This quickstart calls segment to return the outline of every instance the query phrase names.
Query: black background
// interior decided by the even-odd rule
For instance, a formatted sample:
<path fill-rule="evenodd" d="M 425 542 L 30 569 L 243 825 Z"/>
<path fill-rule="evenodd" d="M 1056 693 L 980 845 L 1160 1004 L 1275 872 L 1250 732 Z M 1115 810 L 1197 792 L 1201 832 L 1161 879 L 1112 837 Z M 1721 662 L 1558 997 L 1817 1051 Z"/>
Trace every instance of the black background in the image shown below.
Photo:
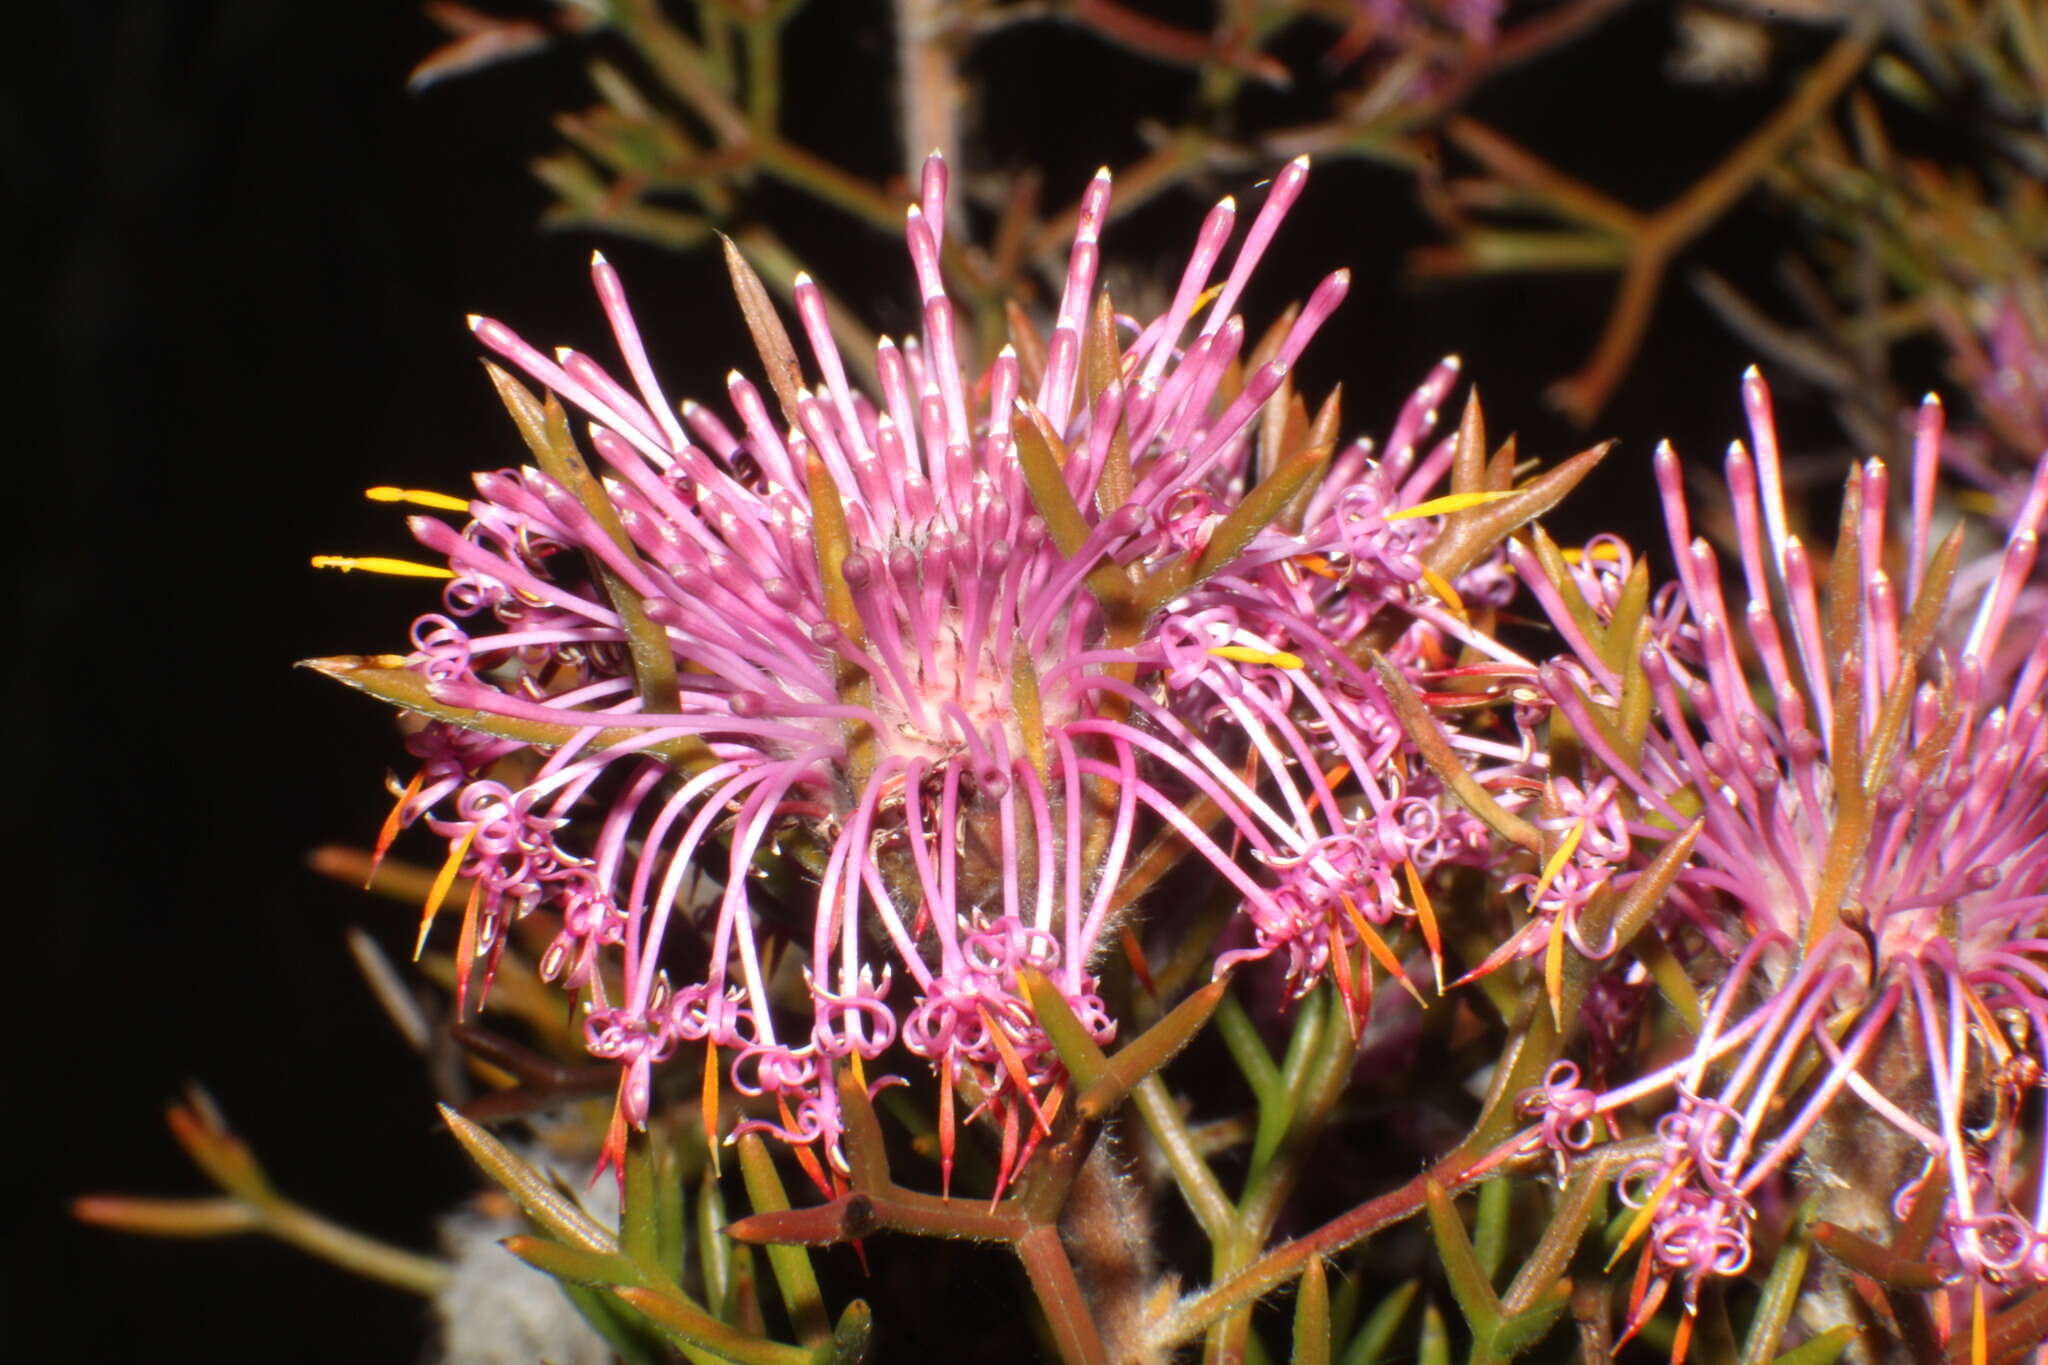
<path fill-rule="evenodd" d="M 397 943 L 403 916 L 305 870 L 309 846 L 373 837 L 396 744 L 375 706 L 288 666 L 302 655 L 395 648 L 434 592 L 414 582 L 315 574 L 309 553 L 406 553 L 400 518 L 359 496 L 373 482 L 461 490 L 465 471 L 516 462 L 520 452 L 477 369 L 463 314 L 488 310 L 543 345 L 565 340 L 609 355 L 584 268 L 594 237 L 536 231 L 544 196 L 522 166 L 553 143 L 547 113 L 587 99 L 577 57 L 561 52 L 408 96 L 403 74 L 440 37 L 411 3 L 140 0 L 49 5 L 9 40 L 0 132 L 17 345 L 7 459 L 22 647 L 6 671 L 13 891 L 6 957 L 29 989 L 11 1020 L 0 1187 L 7 1354 L 16 1360 L 413 1360 L 426 1332 L 422 1306 L 262 1241 L 154 1242 L 71 1226 L 64 1205 L 81 1191 L 204 1192 L 161 1125 L 161 1107 L 190 1078 L 202 1078 L 286 1191 L 371 1233 L 423 1248 L 431 1215 L 471 1188 L 414 1060 L 370 1002 L 341 943 L 345 925 L 365 921 Z M 1307 362 L 1313 387 L 1343 378 L 1351 433 L 1383 431 L 1407 388 L 1449 350 L 1484 387 L 1495 433 L 1520 430 L 1524 454 L 1556 459 L 1586 441 L 1542 405 L 1541 390 L 1590 349 L 1611 291 L 1608 279 L 1533 280 L 1419 291 L 1397 281 L 1402 253 L 1434 238 L 1396 173 L 1334 162 L 1319 169 L 1250 310 L 1255 321 L 1337 264 L 1357 271 L 1352 299 Z M 1771 91 L 1670 91 L 1662 80 L 1669 16 L 1653 4 L 1616 18 L 1576 52 L 1499 82 L 1477 107 L 1565 165 L 1646 207 L 1680 188 L 1771 107 Z M 986 162 L 1044 164 L 1053 200 L 1137 148 L 1133 107 L 1182 93 L 1182 79 L 1049 27 L 986 48 Z M 1623 438 L 1610 478 L 1575 515 L 1649 540 L 1645 459 L 1660 435 L 1711 458 L 1738 432 L 1741 353 L 1678 287 L 1669 287 L 1645 356 L 1595 432 Z M 878 180 L 894 168 L 883 4 L 820 0 L 793 31 L 789 132 Z M 753 364 L 715 262 L 611 241 L 671 393 L 717 398 L 726 368 Z M 885 327 L 904 326 L 914 297 L 899 244 L 822 209 L 787 225 L 792 244 Z M 1108 250 L 1138 274 L 1179 261 L 1203 203 L 1176 194 L 1111 233 Z M 1695 253 L 1751 282 L 1765 278 L 1783 223 L 1750 207 L 1718 226 Z M 1020 1301 L 1003 1265 L 965 1257 L 953 1286 L 989 1341 L 1029 1339 L 989 1310 Z M 876 1294 L 898 1350 L 943 1300 L 927 1277 L 909 1318 Z M 920 1249 L 883 1243 L 873 1254 L 918 1261 Z"/>

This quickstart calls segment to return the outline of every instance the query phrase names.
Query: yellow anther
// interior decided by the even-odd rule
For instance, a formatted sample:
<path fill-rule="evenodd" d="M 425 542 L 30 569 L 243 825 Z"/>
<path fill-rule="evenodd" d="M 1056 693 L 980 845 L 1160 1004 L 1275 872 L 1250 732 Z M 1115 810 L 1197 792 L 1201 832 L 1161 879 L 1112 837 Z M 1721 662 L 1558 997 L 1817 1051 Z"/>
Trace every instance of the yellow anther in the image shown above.
<path fill-rule="evenodd" d="M 716 1043 L 708 1043 L 703 1065 L 701 1093 L 701 1106 L 704 1129 L 711 1168 L 714 1174 L 719 1173 L 720 1081 L 721 1068 Z"/>
<path fill-rule="evenodd" d="M 1341 899 L 1351 923 L 1361 942 L 1392 979 L 1411 995 L 1420 1007 L 1426 1009 L 1427 1002 L 1414 985 L 1408 980 L 1399 958 L 1365 918 L 1349 895 L 1342 894 Z"/>
<path fill-rule="evenodd" d="M 365 495 L 369 500 L 386 503 L 404 503 L 443 511 L 466 512 L 470 506 L 466 500 L 427 490 L 405 489 L 389 486 L 377 486 L 365 490 Z"/>
<path fill-rule="evenodd" d="M 1330 580 L 1337 580 L 1341 575 L 1325 556 L 1318 554 L 1306 554 L 1294 558 L 1293 562 L 1309 572 Z"/>
<path fill-rule="evenodd" d="M 1621 546 L 1611 542 L 1603 542 L 1584 550 L 1573 547 L 1561 548 L 1560 554 L 1566 564 L 1577 565 L 1583 562 L 1589 557 L 1596 562 L 1617 562 L 1621 556 Z"/>
<path fill-rule="evenodd" d="M 1985 1296 L 1983 1285 L 1980 1281 L 1973 1285 L 1971 1312 L 1971 1330 L 1970 1353 L 1971 1365 L 1987 1365 L 1988 1349 Z"/>
<path fill-rule="evenodd" d="M 1555 853 L 1547 860 L 1538 883 L 1531 895 L 1530 902 L 1532 910 L 1575 851 L 1586 830 L 1586 821 L 1582 820 L 1573 826 Z"/>
<path fill-rule="evenodd" d="M 1565 914 L 1561 909 L 1553 918 L 1549 931 L 1544 960 L 1544 976 L 1546 993 L 1555 1025 L 1561 1033 L 1563 1029 L 1562 1014 L 1562 969 L 1565 938 Z"/>
<path fill-rule="evenodd" d="M 1452 493 L 1386 514 L 1384 520 L 1390 521 L 1450 514 L 1476 507 L 1498 502 L 1518 495 L 1521 490 L 1497 490 Z"/>
<path fill-rule="evenodd" d="M 1606 1268 L 1610 1272 L 1650 1227 L 1660 1206 L 1670 1195 L 1689 1168 L 1689 1159 L 1681 1159 L 1664 1177 L 1636 1213 Z"/>
<path fill-rule="evenodd" d="M 1284 651 L 1270 652 L 1239 645 L 1225 645 L 1210 648 L 1207 652 L 1214 656 L 1241 663 L 1270 666 L 1288 670 L 1299 670 L 1305 665 L 1299 656 Z"/>
<path fill-rule="evenodd" d="M 353 557 L 323 555 L 311 557 L 311 567 L 347 572 L 360 571 L 393 576 L 440 579 L 451 579 L 455 576 L 452 570 L 445 567 L 385 557 Z"/>
<path fill-rule="evenodd" d="M 1433 907 L 1420 876 L 1410 860 L 1404 860 L 1402 866 L 1422 934 L 1431 955 L 1437 993 L 1440 997 L 1444 990 L 1442 944 L 1440 929 Z"/>
<path fill-rule="evenodd" d="M 431 926 L 458 873 L 476 832 L 476 827 L 472 826 L 451 849 L 449 856 L 431 886 L 423 911 L 413 959 L 416 963 L 423 952 Z"/>
<path fill-rule="evenodd" d="M 1469 620 L 1469 614 L 1459 595 L 1450 583 L 1437 573 L 1425 565 L 1421 571 L 1426 584 L 1450 609 L 1455 616 L 1462 620 Z"/>

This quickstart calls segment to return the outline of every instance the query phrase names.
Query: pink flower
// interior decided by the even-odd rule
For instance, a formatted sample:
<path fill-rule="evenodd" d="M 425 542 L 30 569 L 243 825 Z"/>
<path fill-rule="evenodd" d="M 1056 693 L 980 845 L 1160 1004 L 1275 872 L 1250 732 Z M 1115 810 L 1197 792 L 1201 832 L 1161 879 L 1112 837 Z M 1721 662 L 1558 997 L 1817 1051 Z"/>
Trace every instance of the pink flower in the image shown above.
<path fill-rule="evenodd" d="M 1602 1114 L 1668 1092 L 1666 1156 L 1635 1171 L 1630 1198 L 1655 1206 L 1649 1241 L 1658 1286 L 1682 1280 L 1689 1307 L 1701 1281 L 1745 1264 L 1755 1191 L 1784 1171 L 1822 1120 L 1885 1124 L 1947 1175 L 1946 1255 L 1956 1274 L 2003 1286 L 2048 1269 L 2048 1180 L 2016 1170 L 2041 1102 L 2028 1094 L 2048 1038 L 2048 734 L 2048 641 L 2037 631 L 2012 639 L 2013 614 L 2035 563 L 2037 533 L 2048 507 L 2048 458 L 2041 463 L 2002 549 L 1974 562 L 1960 559 L 1961 532 L 1936 548 L 1933 523 L 1943 413 L 1932 398 L 1922 410 L 1901 535 L 1892 531 L 1889 471 L 1873 459 L 1851 476 L 1832 562 L 1820 565 L 1789 525 L 1768 390 L 1753 369 L 1743 383 L 1755 454 L 1737 443 L 1726 458 L 1744 600 L 1728 602 L 1714 551 L 1692 535 L 1676 456 L 1665 446 L 1656 461 L 1680 581 L 1653 600 L 1641 629 L 1640 673 L 1632 681 L 1585 643 L 1551 585 L 1538 592 L 1574 653 L 1540 672 L 1541 689 L 1585 745 L 1588 770 L 1622 796 L 1628 834 L 1647 851 L 1697 821 L 1699 840 L 1671 898 L 1666 934 L 1724 969 L 1690 1057 L 1600 1096 Z M 1614 619 L 1614 566 L 1587 557 L 1578 571 L 1595 615 Z M 1648 724 L 1638 744 L 1618 721 L 1624 690 L 1647 687 Z M 1873 1079 L 1879 1055 L 1914 1079 L 1906 1088 Z M 1972 1098 L 1986 1084 L 2002 1096 L 1985 1122 Z M 2031 1183 L 2030 1214 L 2010 1204 Z"/>
<path fill-rule="evenodd" d="M 775 1105 L 782 1137 L 835 1154 L 840 1122 L 830 1071 L 901 1045 L 938 1071 L 948 1112 L 957 1083 L 1004 1129 L 1006 1171 L 1029 1152 L 1018 1132 L 1062 1084 L 1062 1072 L 1022 995 L 1020 972 L 1044 971 L 1099 1040 L 1115 1033 L 1092 973 L 1125 870 L 1151 833 L 1173 830 L 1243 895 L 1263 953 L 1287 946 L 1305 980 L 1321 969 L 1340 883 L 1384 923 L 1393 867 L 1473 857 L 1480 838 L 1391 756 L 1400 744 L 1375 687 L 1345 649 L 1380 603 L 1425 599 L 1411 550 L 1425 523 L 1390 519 L 1442 473 L 1449 450 L 1417 455 L 1455 366 L 1439 371 L 1403 416 L 1384 464 L 1357 447 L 1323 477 L 1298 531 L 1230 516 L 1255 482 L 1253 422 L 1347 285 L 1332 274 L 1233 391 L 1224 387 L 1245 341 L 1236 300 L 1306 178 L 1305 161 L 1285 168 L 1232 259 L 1233 202 L 1210 213 L 1168 312 L 1146 323 L 1091 317 L 1107 173 L 1088 190 L 1049 340 L 1031 370 L 1007 347 L 977 379 L 965 376 L 939 266 L 946 168 L 934 158 L 905 229 L 924 319 L 921 337 L 877 343 L 878 397 L 855 391 L 810 281 L 794 291 L 818 384 L 767 396 L 734 373 L 731 424 L 692 402 L 671 413 L 614 270 L 599 257 L 593 272 L 628 378 L 568 350 L 550 360 L 497 321 L 472 321 L 481 341 L 586 416 L 600 471 L 580 487 L 560 463 L 480 475 L 465 525 L 416 517 L 414 535 L 449 563 L 448 614 L 421 618 L 410 663 L 437 705 L 468 713 L 491 740 L 440 724 L 416 742 L 428 764 L 399 819 L 426 819 L 479 889 L 462 955 L 494 962 L 509 920 L 545 905 L 561 917 L 541 974 L 583 995 L 588 1048 L 621 1064 L 620 1120 L 645 1121 L 655 1068 L 686 1041 L 725 1050 L 734 1088 Z M 802 954 L 809 1018 L 792 1017 L 777 997 L 769 918 Z M 509 378 L 500 383 L 531 441 L 568 443 L 567 427 Z M 1202 797 L 1280 884 L 1256 878 L 1186 807 Z M 1083 374 L 1091 327 L 1119 352 L 1105 382 Z M 1285 927 L 1304 894 L 1317 901 L 1319 950 Z M 1365 794 L 1339 799 L 1341 762 Z M 1335 942 L 1356 949 L 1349 918 Z"/>

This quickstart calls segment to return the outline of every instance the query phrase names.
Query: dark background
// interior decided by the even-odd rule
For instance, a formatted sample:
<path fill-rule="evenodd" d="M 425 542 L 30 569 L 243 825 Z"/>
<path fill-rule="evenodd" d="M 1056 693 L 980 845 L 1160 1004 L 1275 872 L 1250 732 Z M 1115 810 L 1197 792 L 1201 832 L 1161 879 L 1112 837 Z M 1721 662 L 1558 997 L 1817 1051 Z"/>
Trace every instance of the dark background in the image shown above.
<path fill-rule="evenodd" d="M 375 482 L 461 491 L 465 473 L 521 457 L 477 369 L 463 314 L 488 310 L 543 344 L 565 340 L 610 354 L 584 269 L 593 238 L 536 231 L 545 198 L 523 163 L 554 144 L 547 113 L 587 102 L 578 58 L 563 52 L 407 95 L 404 72 L 441 38 L 412 4 L 256 0 L 73 2 L 12 15 L 0 127 L 17 320 L 9 541 L 28 552 L 12 581 L 27 645 L 7 671 L 14 886 L 6 959 L 29 987 L 1 1073 L 10 1157 L 0 1168 L 2 1340 L 12 1360 L 410 1361 L 426 1335 L 423 1306 L 263 1241 L 148 1242 L 70 1225 L 65 1203 L 81 1191 L 206 1192 L 162 1127 L 161 1108 L 189 1078 L 202 1079 L 287 1192 L 370 1233 L 424 1248 L 431 1215 L 472 1188 L 414 1059 L 366 996 L 341 941 L 353 921 L 400 941 L 402 914 L 308 873 L 304 851 L 322 841 L 368 842 L 386 809 L 379 780 L 400 752 L 378 708 L 289 666 L 299 656 L 398 648 L 430 585 L 310 570 L 310 553 L 407 553 L 400 517 L 360 497 Z M 1485 389 L 1495 434 L 1520 430 L 1523 454 L 1553 459 L 1586 443 L 1542 405 L 1541 390 L 1590 349 L 1612 289 L 1607 279 L 1524 280 L 1417 292 L 1396 279 L 1403 252 L 1435 239 L 1395 173 L 1334 162 L 1319 169 L 1248 312 L 1259 319 L 1337 264 L 1358 272 L 1351 302 L 1310 353 L 1311 388 L 1344 379 L 1349 433 L 1379 432 L 1433 360 L 1456 350 Z M 1662 80 L 1669 16 L 1654 4 L 1615 20 L 1576 52 L 1499 82 L 1477 108 L 1569 167 L 1645 207 L 1678 190 L 1770 107 L 1771 92 L 1671 91 Z M 1065 198 L 1099 162 L 1132 155 L 1134 104 L 1180 98 L 1182 79 L 1048 27 L 1010 36 L 983 56 L 991 160 L 1046 165 L 1049 198 Z M 1595 433 L 1623 438 L 1609 482 L 1580 504 L 1579 521 L 1651 538 L 1643 462 L 1660 435 L 1712 458 L 1738 430 L 1741 351 L 1674 285 L 1645 355 Z M 790 133 L 877 179 L 893 168 L 883 4 L 821 0 L 793 31 Z M 717 398 L 726 368 L 753 364 L 715 262 L 605 241 L 626 276 L 671 393 Z M 914 296 L 899 245 L 821 209 L 785 227 L 792 243 L 884 326 L 902 327 Z M 1108 238 L 1112 257 L 1176 269 L 1203 203 L 1175 194 Z M 1784 224 L 1748 208 L 1718 227 L 1696 253 L 1752 283 L 1765 277 Z M 966 1258 L 965 1306 L 1018 1303 L 1001 1264 Z M 878 1285 L 879 1320 L 905 1328 Z"/>

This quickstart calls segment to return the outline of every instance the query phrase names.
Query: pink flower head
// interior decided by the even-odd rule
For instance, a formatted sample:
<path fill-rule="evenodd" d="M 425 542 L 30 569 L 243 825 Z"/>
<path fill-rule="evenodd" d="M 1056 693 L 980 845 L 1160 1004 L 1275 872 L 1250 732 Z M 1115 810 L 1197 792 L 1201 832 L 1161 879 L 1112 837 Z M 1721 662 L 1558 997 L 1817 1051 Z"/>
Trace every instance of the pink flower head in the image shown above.
<path fill-rule="evenodd" d="M 899 1040 L 1004 1126 L 1006 1168 L 1063 1076 L 1022 992 L 1020 972 L 1043 971 L 1099 1040 L 1115 1032 L 1090 971 L 1139 840 L 1169 827 L 1234 884 L 1262 925 L 1284 920 L 1286 893 L 1350 877 L 1387 892 L 1386 867 L 1472 856 L 1478 837 L 1411 776 L 1379 777 L 1397 733 L 1345 644 L 1371 612 L 1338 602 L 1340 580 L 1377 601 L 1418 596 L 1409 544 L 1425 527 L 1387 519 L 1442 472 L 1448 453 L 1415 454 L 1454 366 L 1418 394 L 1383 465 L 1355 451 L 1325 477 L 1299 532 L 1230 519 L 1255 482 L 1253 424 L 1347 284 L 1331 275 L 1233 388 L 1245 327 L 1232 310 L 1307 175 L 1305 160 L 1282 170 L 1233 259 L 1233 201 L 1212 210 L 1166 314 L 1116 325 L 1117 366 L 1092 388 L 1083 375 L 1108 174 L 1087 191 L 1049 340 L 1030 368 L 1008 347 L 970 381 L 939 269 L 946 169 L 935 157 L 905 228 L 924 323 L 919 337 L 876 344 L 877 396 L 853 388 L 815 285 L 799 277 L 794 302 L 819 383 L 788 377 L 773 397 L 733 374 L 730 422 L 691 402 L 670 412 L 614 270 L 599 257 L 593 271 L 627 379 L 570 350 L 549 359 L 495 320 L 472 320 L 479 340 L 587 417 L 599 465 L 585 487 L 532 467 L 479 476 L 465 526 L 416 517 L 413 532 L 453 569 L 445 614 L 421 618 L 410 663 L 434 699 L 494 738 L 433 726 L 427 773 L 400 815 L 426 818 L 479 888 L 475 953 L 496 954 L 506 921 L 545 904 L 562 917 L 541 973 L 585 995 L 587 1046 L 621 1064 L 620 1118 L 645 1121 L 655 1067 L 685 1041 L 727 1050 L 733 1086 L 774 1106 L 784 1138 L 837 1154 L 836 1064 L 875 1059 Z M 1186 811 L 1202 797 L 1267 866 L 1308 870 L 1270 887 Z M 769 923 L 802 950 L 807 1020 L 782 1005 Z M 531 441 L 557 419 L 506 379 Z M 1336 796 L 1338 762 L 1366 786 L 1366 800 Z M 1339 565 L 1333 580 L 1304 580 L 1302 557 Z M 487 765 L 533 745 L 515 780 Z M 1256 789 L 1277 776 L 1279 806 Z"/>
<path fill-rule="evenodd" d="M 2019 1083 L 2039 1077 L 2048 1035 L 2048 804 L 2048 641 L 2037 631 L 2012 639 L 2013 612 L 2035 563 L 2037 533 L 2048 507 L 2048 458 L 2043 459 L 2003 547 L 1974 563 L 1960 559 L 1960 533 L 1936 549 L 1933 524 L 1943 413 L 1933 398 L 1922 409 L 1901 535 L 1893 536 L 1888 470 L 1874 459 L 1851 475 L 1832 561 L 1819 564 L 1790 525 L 1768 390 L 1753 369 L 1743 382 L 1754 452 L 1737 442 L 1726 462 L 1745 601 L 1728 603 L 1716 554 L 1692 534 L 1675 454 L 1661 447 L 1656 464 L 1680 579 L 1644 612 L 1639 675 L 1632 681 L 1587 646 L 1550 589 L 1538 593 L 1575 651 L 1539 674 L 1542 690 L 1584 743 L 1592 769 L 1626 798 L 1628 833 L 1649 850 L 1698 821 L 1699 839 L 1671 897 L 1670 930 L 1727 964 L 1690 1057 L 1601 1096 L 1601 1113 L 1671 1090 L 1669 1152 L 1634 1187 L 1655 1210 L 1649 1241 L 1659 1284 L 1682 1280 L 1689 1304 L 1701 1278 L 1746 1260 L 1750 1202 L 1822 1122 L 1878 1122 L 1921 1150 L 1948 1178 L 1946 1231 L 1956 1272 L 2005 1285 L 2048 1265 L 2048 1180 L 2033 1174 L 2030 1217 L 2008 1207 L 2028 1179 L 2013 1168 L 2042 1107 Z M 1623 691 L 1646 686 L 1650 715 L 1640 743 L 1615 723 Z M 1614 596 L 1587 591 L 1594 612 L 1611 621 Z M 2001 1093 L 1987 1121 L 1975 1099 L 1987 1086 Z"/>

